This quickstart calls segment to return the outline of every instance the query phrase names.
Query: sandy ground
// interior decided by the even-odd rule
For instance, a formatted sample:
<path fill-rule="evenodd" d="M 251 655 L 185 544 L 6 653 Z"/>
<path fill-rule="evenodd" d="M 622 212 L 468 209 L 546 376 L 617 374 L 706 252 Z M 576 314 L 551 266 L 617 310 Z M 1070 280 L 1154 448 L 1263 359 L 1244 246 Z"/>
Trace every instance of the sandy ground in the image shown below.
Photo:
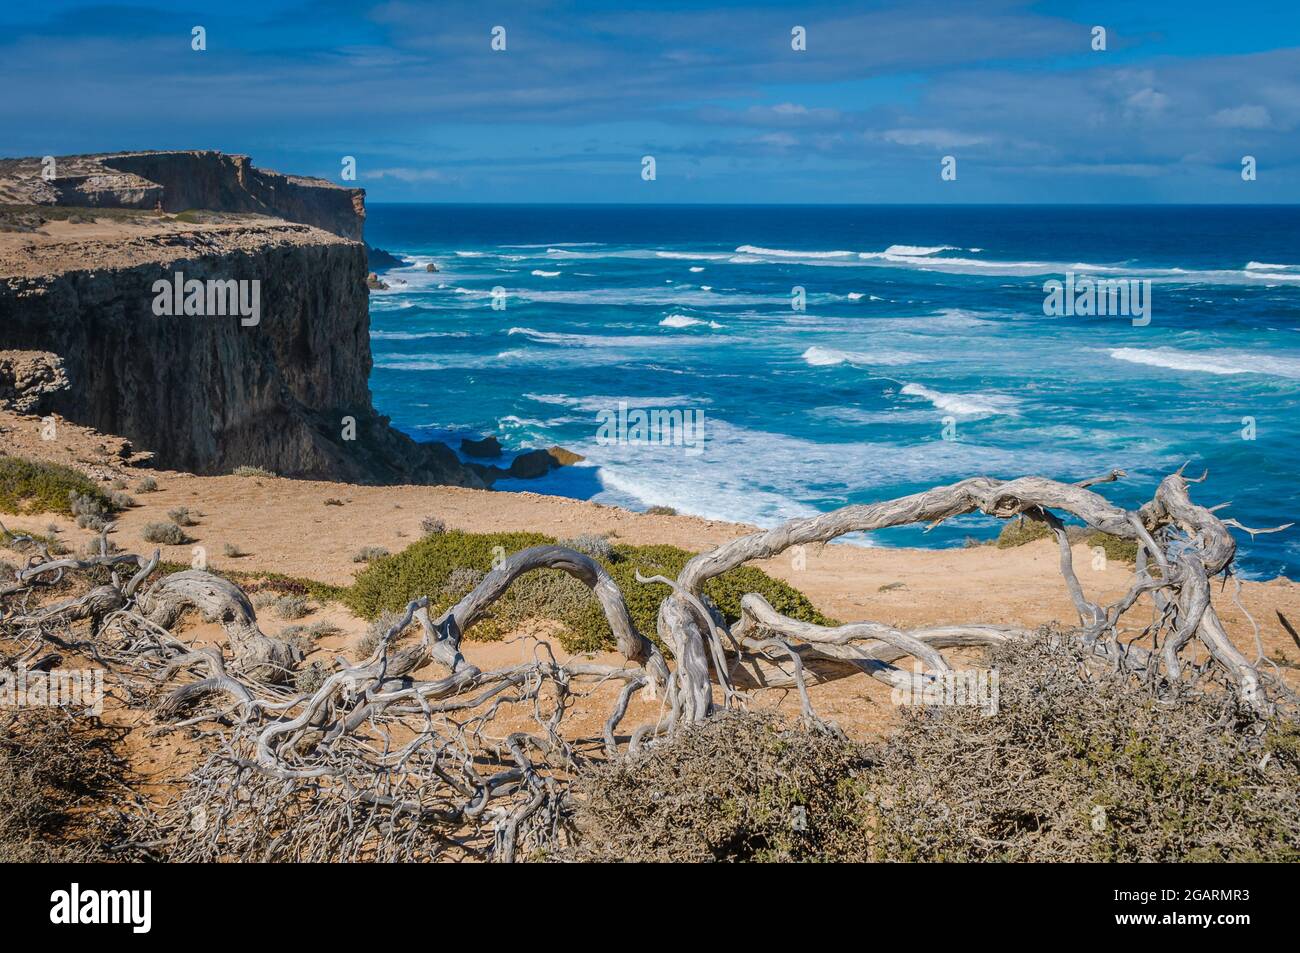
<path fill-rule="evenodd" d="M 259 249 L 269 244 L 286 245 L 346 244 L 348 240 L 323 230 L 267 216 L 227 214 L 213 222 L 180 222 L 173 217 L 143 212 L 94 217 L 94 210 L 80 210 L 87 221 L 51 220 L 32 232 L 0 230 L 0 275 L 28 277 L 57 274 L 76 269 L 119 269 L 195 254 L 196 248 L 212 254 L 228 254 L 241 249 Z"/>
<path fill-rule="evenodd" d="M 0 450 L 72 464 L 104 480 L 118 474 L 133 487 L 146 474 L 157 479 L 157 492 L 130 492 L 139 505 L 121 515 L 115 541 L 126 550 L 147 551 L 140 529 L 181 505 L 198 515 L 198 525 L 186 529 L 194 544 L 162 548 L 165 559 L 190 563 L 194 546 L 202 546 L 213 569 L 274 572 L 346 585 L 363 566 L 351 558 L 363 546 L 382 546 L 395 553 L 419 538 L 422 518 L 436 515 L 450 528 L 472 531 L 535 531 L 562 538 L 591 532 L 632 544 L 669 543 L 693 551 L 708 549 L 754 528 L 690 517 L 639 514 L 596 504 L 534 494 L 419 486 L 368 487 L 277 478 L 213 477 L 140 469 L 123 462 L 132 456 L 121 440 L 63 423 L 56 441 L 41 441 L 37 419 L 0 412 Z M 967 622 L 1030 625 L 1077 621 L 1058 571 L 1055 543 L 1040 541 L 1007 551 L 988 546 L 937 551 L 833 545 L 810 548 L 801 567 L 789 554 L 756 565 L 799 588 L 825 613 L 842 621 L 875 620 L 902 626 Z M 1239 598 L 1258 624 L 1264 650 L 1295 683 L 1300 650 L 1281 624 L 1279 613 L 1300 628 L 1300 585 L 1282 579 L 1243 583 Z M 856 734 L 876 734 L 896 717 L 887 688 L 861 675 L 813 686 L 812 696 L 819 713 Z M 332 621 L 343 633 L 321 641 L 313 658 L 351 657 L 366 624 L 338 605 L 325 605 L 298 622 Z M 1091 596 L 1103 602 L 1124 592 L 1131 568 L 1115 561 L 1094 569 L 1091 551 L 1079 544 L 1074 553 L 1082 584 Z M 536 651 L 547 630 L 540 628 L 509 643 L 468 642 L 464 654 L 485 670 L 519 661 Z M 596 737 L 617 688 L 604 685 L 565 722 Z M 1235 641 L 1253 657 L 1255 636 L 1230 587 L 1215 602 Z M 82 545 L 90 536 L 66 518 L 43 516 L 3 517 L 8 526 L 44 532 L 53 523 L 67 545 Z M 797 700 L 790 691 L 759 691 L 756 703 L 797 712 Z M 625 724 L 634 725 L 655 715 L 658 701 L 638 698 Z M 221 639 L 215 627 L 198 625 L 189 634 L 200 642 Z M 262 613 L 263 628 L 272 634 L 293 623 Z M 226 543 L 246 554 L 235 559 L 222 555 Z M 167 760 L 174 754 L 164 745 L 157 757 Z"/>

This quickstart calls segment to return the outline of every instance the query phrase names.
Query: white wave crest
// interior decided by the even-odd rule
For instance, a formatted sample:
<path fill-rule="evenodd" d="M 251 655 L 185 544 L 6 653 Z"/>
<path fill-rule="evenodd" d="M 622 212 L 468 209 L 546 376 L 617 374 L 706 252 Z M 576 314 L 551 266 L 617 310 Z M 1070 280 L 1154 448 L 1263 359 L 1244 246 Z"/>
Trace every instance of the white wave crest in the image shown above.
<path fill-rule="evenodd" d="M 902 394 L 924 398 L 938 409 L 958 416 L 977 417 L 996 415 L 1018 415 L 1017 404 L 1014 398 L 1002 395 L 978 394 L 949 394 L 934 390 L 915 383 L 908 383 L 901 390 Z"/>
<path fill-rule="evenodd" d="M 1300 359 L 1275 357 L 1245 352 L 1219 351 L 1187 351 L 1166 347 L 1150 349 L 1130 348 L 1116 348 L 1109 351 L 1111 358 L 1127 362 L 1176 370 L 1225 375 L 1254 373 L 1300 380 Z"/>
<path fill-rule="evenodd" d="M 774 249 L 750 245 L 741 245 L 735 250 L 740 255 L 773 257 L 782 258 L 807 259 L 850 258 L 855 254 L 851 251 L 800 251 L 784 249 Z"/>
<path fill-rule="evenodd" d="M 843 364 L 858 366 L 897 366 L 924 362 L 926 358 L 909 352 L 885 350 L 869 352 L 847 351 L 817 346 L 812 346 L 805 350 L 801 356 L 810 366 L 835 366 Z"/>

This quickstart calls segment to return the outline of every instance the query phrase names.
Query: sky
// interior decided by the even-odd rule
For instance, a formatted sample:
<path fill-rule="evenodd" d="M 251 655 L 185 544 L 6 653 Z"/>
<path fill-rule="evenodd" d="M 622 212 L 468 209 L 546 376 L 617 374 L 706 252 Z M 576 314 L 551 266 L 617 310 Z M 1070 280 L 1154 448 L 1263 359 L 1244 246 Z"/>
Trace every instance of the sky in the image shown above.
<path fill-rule="evenodd" d="M 131 149 L 206 148 L 251 155 L 258 166 L 365 187 L 370 202 L 1073 203 L 1300 203 L 1300 2 L 1172 0 L 897 2 L 561 2 L 290 0 L 110 4 L 9 0 L 0 7 L 0 156 L 50 155 Z M 356 158 L 356 181 L 343 181 L 344 156 Z M 1244 156 L 1255 157 L 1256 179 L 1242 180 Z M 793 28 L 804 27 L 806 50 L 792 49 Z M 206 50 L 192 49 L 195 26 L 205 29 Z M 504 27 L 505 50 L 492 49 L 494 27 Z M 643 178 L 644 156 L 654 156 L 654 180 Z M 944 157 L 955 159 L 955 179 L 942 177 Z M 1094 50 L 1095 27 L 1105 29 L 1105 50 Z"/>

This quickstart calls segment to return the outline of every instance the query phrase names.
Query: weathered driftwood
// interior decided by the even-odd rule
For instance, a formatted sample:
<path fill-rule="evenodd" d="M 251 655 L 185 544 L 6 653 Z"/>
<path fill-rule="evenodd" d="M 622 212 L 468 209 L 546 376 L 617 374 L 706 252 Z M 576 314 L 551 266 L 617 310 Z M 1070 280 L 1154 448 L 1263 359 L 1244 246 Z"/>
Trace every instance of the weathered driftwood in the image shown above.
<path fill-rule="evenodd" d="M 219 622 L 227 635 L 237 668 L 250 678 L 272 684 L 284 683 L 301 659 L 301 654 L 286 642 L 266 636 L 258 627 L 255 610 L 243 590 L 228 580 L 203 570 L 186 570 L 163 577 L 139 597 L 140 614 L 157 625 L 169 630 L 187 610 L 198 610 L 206 620 Z"/>
<path fill-rule="evenodd" d="M 1230 569 L 1236 546 L 1225 524 L 1207 509 L 1191 502 L 1181 471 L 1162 480 L 1152 501 L 1133 512 L 1117 507 L 1090 488 L 1125 476 L 1117 469 L 1094 479 L 1067 484 L 1035 476 L 1006 481 L 980 476 L 890 501 L 846 507 L 743 537 L 690 559 L 676 580 L 680 588 L 660 606 L 659 630 L 678 658 L 672 690 L 689 701 L 672 712 L 688 720 L 709 714 L 713 706 L 704 634 L 687 606 L 686 593 L 699 594 L 707 580 L 753 560 L 771 558 L 794 546 L 828 542 L 846 534 L 917 523 L 933 525 L 962 514 L 980 512 L 1003 518 L 1023 515 L 1049 523 L 1060 544 L 1061 572 L 1089 644 L 1116 638 L 1119 619 L 1145 593 L 1153 593 L 1177 625 L 1161 653 L 1167 676 L 1175 680 L 1182 674 L 1177 655 L 1192 638 L 1198 638 L 1251 706 L 1267 707 L 1258 669 L 1232 644 L 1209 600 L 1209 578 Z M 1140 557 L 1133 587 L 1120 601 L 1106 608 L 1089 601 L 1074 571 L 1068 538 L 1056 510 L 1070 514 L 1093 528 L 1138 543 Z M 812 631 L 788 620 L 770 619 L 768 630 L 817 647 Z M 876 623 L 862 623 L 850 632 L 883 631 Z M 1115 648 L 1101 645 L 1098 651 L 1115 655 Z M 855 654 L 841 657 L 870 661 Z M 751 609 L 763 612 L 751 598 Z M 1147 571 L 1154 560 L 1157 574 Z"/>

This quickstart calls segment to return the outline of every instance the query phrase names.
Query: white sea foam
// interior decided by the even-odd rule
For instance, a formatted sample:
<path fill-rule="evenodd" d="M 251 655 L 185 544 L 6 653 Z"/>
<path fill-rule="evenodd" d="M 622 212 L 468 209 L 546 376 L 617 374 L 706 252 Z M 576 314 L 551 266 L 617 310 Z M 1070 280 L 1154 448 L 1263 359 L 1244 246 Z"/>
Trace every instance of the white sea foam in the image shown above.
<path fill-rule="evenodd" d="M 530 271 L 532 276 L 552 278 L 553 277 L 557 277 L 562 273 L 559 271 L 546 271 L 538 269 Z"/>
<path fill-rule="evenodd" d="M 938 409 L 958 416 L 971 417 L 981 417 L 995 415 L 1018 415 L 1016 399 L 1003 395 L 981 394 L 950 394 L 937 391 L 916 383 L 908 383 L 900 389 L 902 394 L 920 397 L 928 401 Z"/>
<path fill-rule="evenodd" d="M 863 293 L 855 292 L 850 292 L 847 296 L 849 300 L 860 300 L 864 296 Z"/>
<path fill-rule="evenodd" d="M 701 266 L 691 266 L 688 270 L 693 273 L 698 273 L 702 272 L 706 269 Z"/>
<path fill-rule="evenodd" d="M 471 336 L 469 332 L 463 331 L 433 331 L 415 332 L 370 330 L 371 339 L 388 340 L 414 340 L 436 338 L 465 338 Z"/>
<path fill-rule="evenodd" d="M 718 261 L 725 260 L 731 256 L 726 253 L 688 252 L 656 250 L 653 255 L 658 258 L 677 260 L 705 260 Z M 637 253 L 628 253 L 630 257 Z"/>
<path fill-rule="evenodd" d="M 605 244 L 598 242 L 555 242 L 553 243 L 511 244 L 499 246 L 505 248 L 528 249 L 548 249 L 554 247 L 597 247 Z"/>
<path fill-rule="evenodd" d="M 638 349 L 650 347 L 708 344 L 708 339 L 685 336 L 661 335 L 656 336 L 638 335 L 599 335 L 541 331 L 526 327 L 513 327 L 508 330 L 508 335 L 522 335 L 536 342 L 570 347 L 593 348 L 621 348 Z"/>
<path fill-rule="evenodd" d="M 596 501 L 624 505 L 665 505 L 703 517 L 771 526 L 792 517 L 813 515 L 814 508 L 800 501 L 815 486 L 822 495 L 846 496 L 882 486 L 946 481 L 957 473 L 1013 471 L 1066 473 L 1087 470 L 1087 460 L 1049 446 L 1040 450 L 1003 450 L 964 441 L 931 441 L 919 446 L 896 446 L 882 442 L 821 443 L 780 433 L 752 429 L 707 415 L 704 453 L 689 457 L 678 448 L 596 444 L 595 440 L 573 447 L 600 468 L 596 475 L 604 491 L 593 497 Z M 757 474 L 752 465 L 754 458 L 772 462 Z M 522 483 L 508 488 L 546 490 L 538 486 Z M 590 475 L 576 474 L 569 477 L 587 479 Z"/>
<path fill-rule="evenodd" d="M 752 256 L 759 256 L 783 258 L 806 259 L 850 258 L 855 254 L 851 251 L 801 251 L 782 249 L 773 249 L 750 245 L 741 245 L 736 250 L 737 254 Z"/>
<path fill-rule="evenodd" d="M 1219 375 L 1260 374 L 1300 380 L 1300 359 L 1277 357 L 1246 352 L 1225 351 L 1188 351 L 1165 347 L 1149 349 L 1129 348 L 1116 348 L 1109 351 L 1111 358 L 1127 362 L 1176 370 L 1207 373 Z"/>
<path fill-rule="evenodd" d="M 476 258 L 483 257 L 484 253 L 479 251 L 461 251 L 460 250 L 453 252 L 456 256 L 464 258 Z"/>
<path fill-rule="evenodd" d="M 713 329 L 720 329 L 724 326 L 712 320 L 706 322 L 702 319 L 680 314 L 670 314 L 659 322 L 660 326 L 678 328 L 684 328 L 693 326 L 706 325 Z"/>
<path fill-rule="evenodd" d="M 377 355 L 374 366 L 379 369 L 409 371 L 464 369 L 492 369 L 515 366 L 538 368 L 583 367 L 599 364 L 617 364 L 633 360 L 638 356 L 636 350 L 625 350 L 611 347 L 594 349 L 567 348 L 555 349 L 524 348 L 508 349 L 495 354 L 478 355 L 462 354 L 442 354 L 435 356 L 397 356 Z"/>
<path fill-rule="evenodd" d="M 601 396 L 595 395 L 578 397 L 560 394 L 524 393 L 524 397 L 538 402 L 595 412 L 603 409 L 616 408 L 623 403 L 629 408 L 662 408 L 694 406 L 711 402 L 709 398 L 694 397 L 683 395 L 674 395 L 654 397 L 620 396 Z"/>
<path fill-rule="evenodd" d="M 944 251 L 961 250 L 953 246 L 944 245 L 936 246 L 917 246 L 901 244 L 890 245 L 883 254 L 891 255 L 917 257 L 934 255 Z"/>

